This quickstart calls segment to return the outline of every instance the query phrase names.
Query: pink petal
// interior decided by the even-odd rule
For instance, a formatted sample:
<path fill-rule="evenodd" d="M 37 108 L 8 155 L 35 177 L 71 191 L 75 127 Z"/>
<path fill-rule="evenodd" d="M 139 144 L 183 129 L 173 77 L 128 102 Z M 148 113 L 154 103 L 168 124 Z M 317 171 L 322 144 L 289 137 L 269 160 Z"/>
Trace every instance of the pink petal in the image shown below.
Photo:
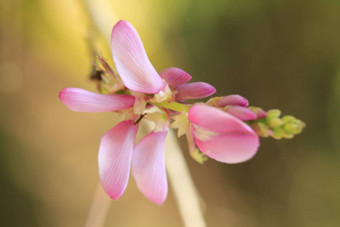
<path fill-rule="evenodd" d="M 113 58 L 116 68 L 124 83 L 126 87 L 132 90 L 144 93 L 150 94 L 154 94 L 159 92 L 165 85 L 165 84 L 156 71 L 152 65 L 148 58 L 141 40 L 137 32 L 132 25 L 125 21 L 121 20 L 114 27 L 112 31 L 111 38 L 111 47 Z"/>
<path fill-rule="evenodd" d="M 128 95 L 106 95 L 95 93 L 81 89 L 77 88 L 65 88 L 60 92 L 59 97 L 62 102 L 70 109 L 77 112 L 106 112 L 115 111 L 132 107 L 134 103 L 135 97 Z"/>
<path fill-rule="evenodd" d="M 214 87 L 207 83 L 201 82 L 194 82 L 192 83 L 184 84 L 177 87 L 176 89 L 178 93 L 177 92 L 176 99 L 178 101 L 183 101 L 189 99 L 195 99 L 207 97 L 215 93 L 216 91 L 216 89 Z"/>
<path fill-rule="evenodd" d="M 231 95 L 223 97 L 215 103 L 221 107 L 223 107 L 229 105 L 243 106 L 246 107 L 250 104 L 249 103 L 247 99 L 239 95 Z"/>
<path fill-rule="evenodd" d="M 258 109 L 256 113 L 258 119 L 262 119 L 267 117 L 267 112 L 266 112 L 262 109 Z"/>
<path fill-rule="evenodd" d="M 200 150 L 208 156 L 221 162 L 230 163 L 237 163 L 245 161 L 254 156 L 259 146 L 259 139 L 256 133 L 245 123 L 233 116 L 216 108 L 202 104 L 195 104 L 189 111 L 189 121 L 193 124 L 191 128 L 197 145 Z"/>
<path fill-rule="evenodd" d="M 259 144 L 259 140 L 257 135 L 251 134 L 237 134 L 237 132 L 233 133 L 227 133 L 216 136 L 213 137 L 209 140 L 204 141 L 200 140 L 196 137 L 195 138 L 196 143 L 200 151 L 204 153 L 209 157 L 221 162 L 232 164 L 246 161 L 252 158 L 256 154 Z"/>
<path fill-rule="evenodd" d="M 132 167 L 133 175 L 136 181 L 137 185 L 139 189 L 148 199 L 157 204 L 161 204 L 165 201 L 167 194 L 167 188 L 168 190 L 167 182 L 165 166 L 164 155 L 164 147 L 165 139 L 167 132 L 163 131 L 159 132 L 152 132 L 142 139 L 136 146 L 134 152 L 132 163 Z"/>
<path fill-rule="evenodd" d="M 256 135 L 254 131 L 246 124 L 232 115 L 225 112 L 216 108 L 203 104 L 195 104 L 190 108 L 188 117 L 190 122 L 191 122 L 208 130 L 218 133 L 231 132 L 247 133 L 252 133 Z"/>
<path fill-rule="evenodd" d="M 228 108 L 225 111 L 230 114 L 234 116 L 243 121 L 248 121 L 257 119 L 257 115 L 253 112 L 247 108 L 246 107 L 238 106 L 232 106 Z"/>
<path fill-rule="evenodd" d="M 173 67 L 171 68 L 166 69 L 160 73 L 160 77 L 164 79 L 168 84 L 171 87 L 176 87 L 182 84 L 186 83 L 191 80 L 192 77 L 187 73 L 183 70 L 178 68 Z"/>
<path fill-rule="evenodd" d="M 137 131 L 137 126 L 132 123 L 134 122 L 130 120 L 128 121 L 124 121 L 120 123 L 116 126 L 104 134 L 101 140 L 98 156 L 99 175 L 103 187 L 105 191 L 110 197 L 114 199 L 118 199 L 124 192 L 126 188 L 128 182 L 133 150 L 134 143 Z"/>

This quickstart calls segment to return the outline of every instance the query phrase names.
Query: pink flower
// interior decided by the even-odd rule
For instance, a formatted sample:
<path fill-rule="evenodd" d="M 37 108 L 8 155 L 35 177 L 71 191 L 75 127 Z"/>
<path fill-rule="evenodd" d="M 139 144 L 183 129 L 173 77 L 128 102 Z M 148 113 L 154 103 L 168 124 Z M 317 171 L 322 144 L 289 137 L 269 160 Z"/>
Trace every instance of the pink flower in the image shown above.
<path fill-rule="evenodd" d="M 205 155 L 218 161 L 232 164 L 247 161 L 255 155 L 259 145 L 259 137 L 250 127 L 239 119 L 226 112 L 214 107 L 203 104 L 195 104 L 190 108 L 188 116 L 189 120 L 191 123 L 191 129 L 196 143 L 198 147 Z"/>
<path fill-rule="evenodd" d="M 132 165 L 133 175 L 140 190 L 148 199 L 157 204 L 161 204 L 165 201 L 167 194 L 167 182 L 164 158 L 164 145 L 167 132 L 167 127 L 163 127 L 161 131 L 156 132 L 152 132 L 146 136 L 134 147 L 135 140 L 138 126 L 135 122 L 140 116 L 131 109 L 130 114 L 127 115 L 127 120 L 120 123 L 104 134 L 101 140 L 98 156 L 99 175 L 102 185 L 105 191 L 111 198 L 116 199 L 120 198 L 126 189 L 129 177 L 131 165 Z M 111 45 L 114 63 L 119 74 L 125 86 L 130 90 L 148 94 L 155 94 L 160 92 L 166 85 L 154 68 L 148 59 L 141 40 L 135 29 L 127 21 L 120 21 L 113 27 L 111 38 Z M 85 112 L 106 112 L 117 111 L 134 107 L 136 101 L 135 97 L 130 95 L 102 95 L 76 88 L 66 88 L 61 91 L 59 96 L 61 101 L 69 108 L 74 111 Z"/>
<path fill-rule="evenodd" d="M 131 162 L 134 177 L 138 187 L 145 196 L 156 204 L 161 204 L 165 201 L 167 194 L 167 182 L 164 158 L 164 144 L 167 131 L 152 132 L 145 137 L 138 143 L 133 150 L 133 146 L 138 126 L 131 121 L 124 121 L 106 133 L 102 139 L 98 155 L 99 159 L 99 173 L 102 184 L 107 194 L 114 199 L 118 199 L 123 193 L 127 185 Z M 125 86 L 131 90 L 148 94 L 155 94 L 159 92 L 167 85 L 160 77 L 149 60 L 145 51 L 141 40 L 137 32 L 132 25 L 125 21 L 119 21 L 113 28 L 111 36 L 111 48 L 115 65 L 118 72 Z"/>
<path fill-rule="evenodd" d="M 148 58 L 141 40 L 137 32 L 132 25 L 125 21 L 121 20 L 113 28 L 111 36 L 111 48 L 113 56 L 113 60 L 117 70 L 125 86 L 131 90 L 149 94 L 155 94 L 161 91 L 166 85 L 154 68 Z"/>
<path fill-rule="evenodd" d="M 155 94 L 161 91 L 166 85 L 162 79 L 166 81 L 168 85 L 176 91 L 176 100 L 181 101 L 189 99 L 194 99 L 207 97 L 215 93 L 216 91 L 214 87 L 207 83 L 201 82 L 197 82 L 186 84 L 192 77 L 184 71 L 178 68 L 170 68 L 165 70 L 158 75 L 148 58 L 145 51 L 141 40 L 137 32 L 132 25 L 125 21 L 121 20 L 114 26 L 111 36 L 111 48 L 114 62 L 118 72 L 122 79 L 125 86 L 131 90 L 149 94 Z"/>
<path fill-rule="evenodd" d="M 164 157 L 164 144 L 167 131 L 156 132 L 152 132 L 143 138 L 134 148 L 134 143 L 138 127 L 132 120 L 122 122 L 104 134 L 101 140 L 98 156 L 99 174 L 101 182 L 106 193 L 113 199 L 119 199 L 125 191 L 128 181 L 132 162 L 133 175 L 140 190 L 148 199 L 157 204 L 161 204 L 165 201 L 167 194 L 167 182 Z"/>
<path fill-rule="evenodd" d="M 192 77 L 187 73 L 181 69 L 173 67 L 164 70 L 160 73 L 160 77 L 164 79 L 168 83 L 169 87 L 173 89 L 175 94 L 175 100 L 181 102 L 190 99 L 195 99 L 204 98 L 213 95 L 217 90 L 211 85 L 207 83 L 203 82 L 198 82 L 188 83 Z"/>
<path fill-rule="evenodd" d="M 183 102 L 187 100 L 208 97 L 216 92 L 215 88 L 209 84 L 202 82 L 187 83 L 193 78 L 180 68 L 169 68 L 158 74 L 149 60 L 139 35 L 132 25 L 125 21 L 119 21 L 113 28 L 111 38 L 111 46 L 114 63 L 119 75 L 115 73 L 103 58 L 98 59 L 104 68 L 100 70 L 100 75 L 97 81 L 99 89 L 104 93 L 115 93 L 106 95 L 92 92 L 77 88 L 65 88 L 60 93 L 59 98 L 69 109 L 79 112 L 111 112 L 116 111 L 124 115 L 124 120 L 103 135 L 100 144 L 98 156 L 99 177 L 106 193 L 113 199 L 118 199 L 123 195 L 128 183 L 131 169 L 139 190 L 150 200 L 157 204 L 161 204 L 165 201 L 168 189 L 164 157 L 165 140 L 169 127 L 178 129 L 177 136 L 186 135 L 190 154 L 198 163 L 203 163 L 206 158 L 202 153 L 218 161 L 226 163 L 237 163 L 246 161 L 254 156 L 260 144 L 258 135 L 245 121 L 249 123 L 261 136 L 269 136 L 268 132 L 273 132 L 273 138 L 290 138 L 301 131 L 304 126 L 302 122 L 290 116 L 278 120 L 280 112 L 275 110 L 268 114 L 259 107 L 248 107 L 249 103 L 246 99 L 238 95 L 211 98 L 206 104 L 197 104 L 191 105 Z M 134 145 L 139 125 L 141 119 L 146 119 L 155 123 L 155 129 Z"/>
<path fill-rule="evenodd" d="M 208 104 L 223 110 L 228 113 L 238 118 L 243 121 L 248 121 L 255 120 L 261 118 L 265 118 L 267 113 L 260 108 L 254 108 L 250 109 L 248 108 L 249 104 L 248 100 L 245 98 L 239 95 L 233 94 L 235 95 L 230 95 L 222 97 L 216 97 L 211 99 L 206 103 Z"/>
<path fill-rule="evenodd" d="M 249 103 L 247 99 L 239 95 L 233 94 L 235 95 L 230 95 L 222 97 L 218 100 L 216 102 L 216 106 L 220 107 L 224 107 L 228 105 L 237 106 L 241 106 L 245 107 L 249 106 Z"/>

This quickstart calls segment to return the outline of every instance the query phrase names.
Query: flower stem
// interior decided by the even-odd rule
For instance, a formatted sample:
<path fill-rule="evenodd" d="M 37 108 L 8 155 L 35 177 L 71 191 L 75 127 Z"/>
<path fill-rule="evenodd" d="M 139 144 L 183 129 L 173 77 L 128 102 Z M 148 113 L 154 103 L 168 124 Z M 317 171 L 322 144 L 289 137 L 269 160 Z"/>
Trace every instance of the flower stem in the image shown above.
<path fill-rule="evenodd" d="M 104 226 L 105 220 L 109 210 L 111 202 L 111 199 L 107 196 L 99 182 L 95 193 L 94 196 L 87 219 L 85 223 L 85 227 L 99 227 Z"/>
<path fill-rule="evenodd" d="M 168 133 L 166 144 L 166 165 L 168 174 L 175 196 L 184 223 L 186 227 L 204 227 L 206 226 L 200 204 L 198 194 L 191 176 L 187 165 L 178 142 L 178 140 L 173 130 Z"/>
<path fill-rule="evenodd" d="M 170 102 L 170 103 L 166 101 L 163 102 L 154 104 L 155 105 L 161 107 L 162 107 L 173 110 L 179 112 L 188 112 L 190 108 L 190 106 L 183 104 L 175 102 Z"/>

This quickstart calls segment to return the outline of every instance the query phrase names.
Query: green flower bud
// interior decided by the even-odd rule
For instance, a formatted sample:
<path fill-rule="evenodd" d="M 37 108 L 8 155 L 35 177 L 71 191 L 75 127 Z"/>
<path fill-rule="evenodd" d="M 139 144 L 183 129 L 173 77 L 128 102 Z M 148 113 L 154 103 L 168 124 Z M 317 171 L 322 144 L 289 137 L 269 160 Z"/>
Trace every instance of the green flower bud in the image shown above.
<path fill-rule="evenodd" d="M 195 151 L 191 153 L 191 157 L 196 161 L 201 164 L 204 164 L 208 159 L 208 158 L 205 154 L 201 152 L 197 149 Z"/>
<path fill-rule="evenodd" d="M 277 109 L 271 109 L 273 110 L 269 110 L 267 113 L 267 119 L 270 119 L 277 118 L 281 115 L 281 111 Z"/>
<path fill-rule="evenodd" d="M 280 119 L 281 111 L 277 109 L 274 109 L 267 112 L 267 116 L 264 118 L 259 118 L 249 124 L 259 136 L 263 137 L 267 137 L 271 136 L 275 139 L 280 139 L 284 138 L 289 139 L 294 137 L 294 135 L 301 133 L 301 132 L 305 126 L 305 123 L 301 121 L 290 115 L 284 116 Z M 262 109 L 255 107 L 249 107 L 252 111 L 256 113 L 257 111 Z"/>
<path fill-rule="evenodd" d="M 257 122 L 252 124 L 251 125 L 251 126 L 258 135 L 262 137 L 267 137 L 271 136 L 273 132 L 272 131 L 265 123 L 261 122 Z"/>
<path fill-rule="evenodd" d="M 285 115 L 287 116 L 282 117 L 283 122 L 286 123 L 287 123 L 297 120 L 296 118 L 290 115 Z"/>
<path fill-rule="evenodd" d="M 281 139 L 285 136 L 283 135 L 286 135 L 285 131 L 281 128 L 275 128 L 273 131 L 273 135 L 271 136 L 275 139 Z"/>
<path fill-rule="evenodd" d="M 274 119 L 270 119 L 268 122 L 268 125 L 272 128 L 276 128 L 281 126 L 283 123 L 283 121 L 281 119 L 277 118 L 272 118 Z"/>

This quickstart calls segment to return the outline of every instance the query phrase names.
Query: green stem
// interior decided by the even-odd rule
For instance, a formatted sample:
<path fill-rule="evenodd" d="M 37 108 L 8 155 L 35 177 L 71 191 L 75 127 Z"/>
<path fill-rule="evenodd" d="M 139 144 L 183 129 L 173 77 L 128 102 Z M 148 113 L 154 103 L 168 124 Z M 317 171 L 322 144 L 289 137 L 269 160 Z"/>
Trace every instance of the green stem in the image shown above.
<path fill-rule="evenodd" d="M 179 112 L 188 112 L 190 108 L 190 106 L 188 106 L 188 105 L 175 102 L 170 102 L 170 103 L 166 101 L 163 102 L 154 104 L 155 106 L 160 107 L 161 107 L 172 110 Z"/>

